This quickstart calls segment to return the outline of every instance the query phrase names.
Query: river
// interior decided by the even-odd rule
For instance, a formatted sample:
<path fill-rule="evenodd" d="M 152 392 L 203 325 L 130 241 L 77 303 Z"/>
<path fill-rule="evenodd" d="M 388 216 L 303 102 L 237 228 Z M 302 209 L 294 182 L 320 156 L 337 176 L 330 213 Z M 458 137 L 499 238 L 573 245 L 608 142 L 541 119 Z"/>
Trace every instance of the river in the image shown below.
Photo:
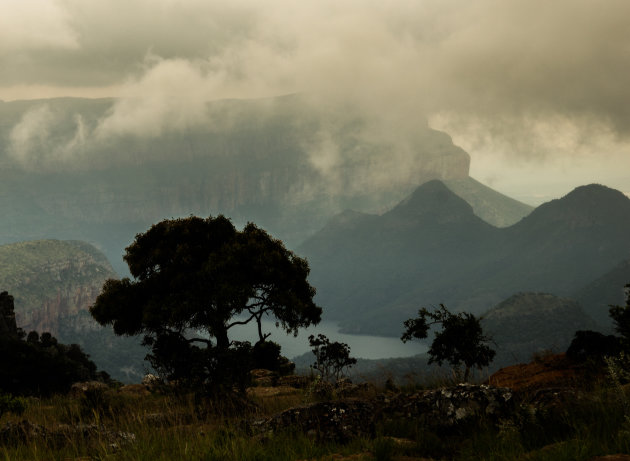
<path fill-rule="evenodd" d="M 275 327 L 275 322 L 268 320 L 263 320 L 263 333 L 272 332 L 268 339 L 282 345 L 282 355 L 291 358 L 301 355 L 311 350 L 308 341 L 308 335 L 323 334 L 329 338 L 331 342 L 339 341 L 348 344 L 351 350 L 350 355 L 355 358 L 378 359 L 412 356 L 427 351 L 427 346 L 416 341 L 404 343 L 398 338 L 366 335 L 360 335 L 340 333 L 338 325 L 333 322 L 322 321 L 319 325 L 306 329 L 301 329 L 297 337 L 287 334 L 282 330 Z M 233 327 L 230 331 L 230 340 L 249 341 L 253 344 L 258 340 L 256 322 L 251 322 L 247 325 Z"/>

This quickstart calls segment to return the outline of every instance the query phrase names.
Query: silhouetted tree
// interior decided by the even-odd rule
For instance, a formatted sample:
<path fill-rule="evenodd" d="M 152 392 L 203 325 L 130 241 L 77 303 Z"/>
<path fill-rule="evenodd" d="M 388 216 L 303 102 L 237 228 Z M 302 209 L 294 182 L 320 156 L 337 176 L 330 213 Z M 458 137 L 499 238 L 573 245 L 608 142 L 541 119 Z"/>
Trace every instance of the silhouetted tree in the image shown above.
<path fill-rule="evenodd" d="M 580 361 L 592 360 L 599 361 L 600 365 L 604 363 L 603 358 L 618 356 L 621 351 L 630 351 L 630 284 L 625 285 L 626 295 L 626 306 L 618 306 L 610 305 L 609 314 L 613 321 L 615 330 L 621 337 L 610 335 L 605 335 L 599 332 L 589 331 L 577 331 L 567 351 L 567 356 Z"/>
<path fill-rule="evenodd" d="M 588 331 L 577 331 L 569 347 L 566 352 L 567 357 L 579 361 L 594 360 L 600 364 L 603 364 L 603 358 L 607 356 L 617 356 L 622 350 L 622 345 L 619 337 L 611 335 L 605 335 L 599 332 L 587 330 Z"/>
<path fill-rule="evenodd" d="M 440 365 L 445 361 L 458 368 L 463 362 L 465 368 L 464 381 L 468 380 L 471 367 L 481 368 L 489 365 L 495 356 L 496 352 L 484 343 L 490 342 L 490 338 L 483 334 L 480 319 L 469 313 L 464 312 L 453 314 L 441 303 L 439 309 L 431 311 L 421 307 L 418 318 L 409 319 L 404 322 L 405 330 L 401 338 L 404 343 L 412 339 L 423 339 L 427 337 L 430 327 L 434 325 L 441 325 L 442 329 L 435 332 L 435 336 L 428 353 L 430 357 L 429 363 L 436 363 Z"/>
<path fill-rule="evenodd" d="M 312 367 L 320 373 L 322 379 L 329 380 L 333 377 L 336 382 L 340 378 L 344 369 L 352 366 L 357 363 L 356 358 L 350 357 L 350 348 L 346 343 L 332 342 L 323 334 L 318 334 L 317 337 L 309 335 L 309 343 L 315 356 L 316 360 Z"/>
<path fill-rule="evenodd" d="M 136 237 L 134 243 L 127 248 L 124 258 L 134 279 L 108 280 L 90 312 L 101 325 L 111 325 L 117 335 L 145 334 L 145 344 L 152 346 L 151 363 L 169 379 L 182 378 L 188 374 L 194 380 L 208 383 L 219 382 L 218 373 L 239 375 L 246 366 L 232 355 L 244 356 L 244 344 L 237 346 L 229 340 L 228 332 L 232 327 L 257 321 L 260 343 L 270 335 L 262 331 L 262 319 L 268 315 L 287 332 L 297 334 L 298 329 L 320 322 L 321 310 L 313 301 L 315 290 L 307 281 L 309 270 L 307 262 L 286 249 L 281 241 L 273 238 L 250 222 L 242 231 L 237 231 L 229 219 L 220 216 L 205 219 L 195 217 L 162 221 Z"/>
<path fill-rule="evenodd" d="M 613 320 L 615 331 L 621 335 L 624 346 L 626 349 L 630 349 L 630 283 L 625 285 L 626 299 L 626 306 L 610 306 L 609 313 L 610 316 Z"/>
<path fill-rule="evenodd" d="M 74 382 L 100 379 L 105 381 L 109 380 L 107 374 L 102 372 L 98 373 L 94 364 L 77 344 L 68 345 L 60 344 L 51 334 L 46 332 L 41 335 L 33 331 L 26 336 L 13 322 L 13 326 L 0 334 L 0 391 L 8 392 L 14 394 L 37 395 L 46 395 L 67 392 Z M 4 291 L 0 296 L 4 318 L 14 318 L 14 298 Z"/>

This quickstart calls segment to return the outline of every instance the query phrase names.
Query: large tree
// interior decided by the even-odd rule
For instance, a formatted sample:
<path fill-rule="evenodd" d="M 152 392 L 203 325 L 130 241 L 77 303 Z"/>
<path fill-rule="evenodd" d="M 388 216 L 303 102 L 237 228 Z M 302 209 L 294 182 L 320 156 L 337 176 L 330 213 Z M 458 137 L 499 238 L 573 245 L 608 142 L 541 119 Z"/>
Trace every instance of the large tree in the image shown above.
<path fill-rule="evenodd" d="M 228 333 L 232 327 L 254 321 L 258 322 L 259 342 L 264 341 L 269 334 L 262 331 L 262 318 L 269 315 L 286 331 L 296 334 L 299 328 L 319 323 L 322 309 L 313 302 L 315 290 L 307 281 L 309 270 L 307 262 L 286 249 L 281 241 L 274 239 L 263 230 L 251 223 L 239 232 L 228 218 L 220 216 L 205 219 L 194 217 L 163 221 L 152 226 L 147 232 L 137 235 L 124 256 L 133 279 L 108 280 L 90 311 L 95 319 L 102 325 L 112 325 L 116 334 L 123 335 L 145 334 L 145 343 L 156 346 L 153 351 L 162 349 L 165 343 L 195 345 L 195 353 L 191 357 L 213 348 L 220 356 L 228 351 L 232 345 Z"/>

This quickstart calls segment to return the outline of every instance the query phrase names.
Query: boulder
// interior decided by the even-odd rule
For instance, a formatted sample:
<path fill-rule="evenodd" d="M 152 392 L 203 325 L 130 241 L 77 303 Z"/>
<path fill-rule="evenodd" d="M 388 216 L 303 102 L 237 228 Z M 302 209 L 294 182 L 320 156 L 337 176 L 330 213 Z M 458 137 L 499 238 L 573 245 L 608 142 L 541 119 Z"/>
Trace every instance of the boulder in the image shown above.
<path fill-rule="evenodd" d="M 276 385 L 279 377 L 277 372 L 265 369 L 252 369 L 250 373 L 252 380 L 252 384 L 255 386 L 271 387 Z"/>
<path fill-rule="evenodd" d="M 344 443 L 354 438 L 361 437 L 374 437 L 374 422 L 375 408 L 372 403 L 365 401 L 350 401 L 319 402 L 305 406 L 290 408 L 268 419 L 255 421 L 251 426 L 253 431 L 258 434 L 263 435 L 289 429 L 298 430 L 317 439 L 318 441 Z"/>
<path fill-rule="evenodd" d="M 0 443 L 8 445 L 16 445 L 35 442 L 58 446 L 62 446 L 72 444 L 74 438 L 91 439 L 107 443 L 109 448 L 115 451 L 126 445 L 134 443 L 136 439 L 136 435 L 130 432 L 112 431 L 107 429 L 102 425 L 92 424 L 60 425 L 52 429 L 46 428 L 47 427 L 25 420 L 17 422 L 9 422 L 0 428 Z"/>
<path fill-rule="evenodd" d="M 154 388 L 163 384 L 163 380 L 159 377 L 153 374 L 149 373 L 142 378 L 141 384 L 145 386 L 146 388 L 150 390 Z"/>
<path fill-rule="evenodd" d="M 108 385 L 102 382 L 98 381 L 89 381 L 85 382 L 80 382 L 72 384 L 70 391 L 70 394 L 72 397 L 79 398 L 87 394 L 100 393 L 107 391 L 109 389 Z"/>
<path fill-rule="evenodd" d="M 278 386 L 289 386 L 295 388 L 300 389 L 308 387 L 310 383 L 310 379 L 308 377 L 300 375 L 289 375 L 285 376 L 278 377 Z"/>
<path fill-rule="evenodd" d="M 412 394 L 400 394 L 390 399 L 384 399 L 382 409 L 384 417 L 401 417 L 415 420 L 426 426 L 434 429 L 443 430 L 455 429 L 467 425 L 477 423 L 482 420 L 490 420 L 496 422 L 501 419 L 509 416 L 514 406 L 512 391 L 507 388 L 499 388 L 486 385 L 460 384 L 455 386 L 420 392 Z"/>

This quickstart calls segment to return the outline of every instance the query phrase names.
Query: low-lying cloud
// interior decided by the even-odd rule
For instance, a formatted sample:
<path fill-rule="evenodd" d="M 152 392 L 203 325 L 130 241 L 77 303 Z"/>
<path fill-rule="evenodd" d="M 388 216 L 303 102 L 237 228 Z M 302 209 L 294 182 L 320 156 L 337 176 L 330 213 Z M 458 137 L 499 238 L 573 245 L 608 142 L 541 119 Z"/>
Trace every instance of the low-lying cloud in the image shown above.
<path fill-rule="evenodd" d="M 466 148 L 501 151 L 508 159 L 537 161 L 560 155 L 605 155 L 600 146 L 618 150 L 630 139 L 630 54 L 629 1 L 559 0 L 552 2 L 541 0 L 440 0 L 379 2 L 358 0 L 309 2 L 236 0 L 228 2 L 149 0 L 94 2 L 63 0 L 36 3 L 51 14 L 46 17 L 34 8 L 29 10 L 9 8 L 9 17 L 20 18 L 21 24 L 42 24 L 35 37 L 15 25 L 0 30 L 0 89 L 20 84 L 120 88 L 120 99 L 95 132 L 99 136 L 134 134 L 148 137 L 209 122 L 204 116 L 205 101 L 226 98 L 253 98 L 300 92 L 316 95 L 317 104 L 334 103 L 373 122 L 372 136 L 379 132 L 392 138 L 410 137 L 428 117 L 432 125 L 449 130 Z M 335 160 L 328 145 L 326 156 L 314 160 L 315 165 L 326 170 Z"/>

